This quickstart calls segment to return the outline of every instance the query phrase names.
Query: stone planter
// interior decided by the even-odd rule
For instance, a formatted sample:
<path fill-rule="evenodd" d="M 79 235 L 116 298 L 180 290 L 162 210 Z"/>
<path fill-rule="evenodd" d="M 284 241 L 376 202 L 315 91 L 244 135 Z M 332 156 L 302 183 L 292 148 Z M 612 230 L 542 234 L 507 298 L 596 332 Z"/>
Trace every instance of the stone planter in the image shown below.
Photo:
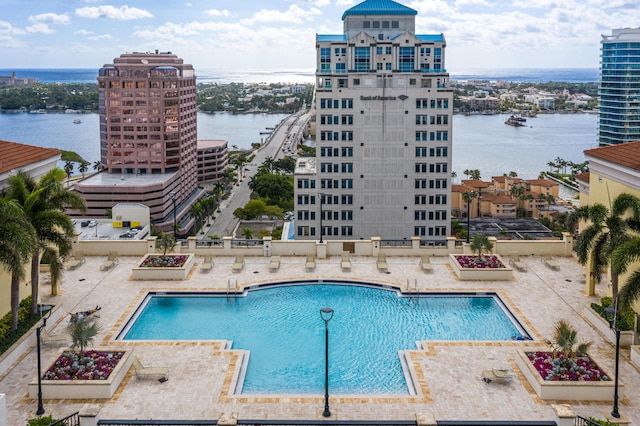
<path fill-rule="evenodd" d="M 516 363 L 526 379 L 539 397 L 543 400 L 589 401 L 612 401 L 614 393 L 614 382 L 615 376 L 608 371 L 599 360 L 590 355 L 591 359 L 613 380 L 609 381 L 545 381 L 540 375 L 528 358 L 525 352 L 521 350 L 517 350 Z M 621 400 L 623 397 L 624 386 L 619 382 L 618 393 Z M 529 352 L 537 351 L 532 349 Z M 545 351 L 549 349 L 541 349 Z"/>
<path fill-rule="evenodd" d="M 42 380 L 42 391 L 44 399 L 108 399 L 112 397 L 117 390 L 132 365 L 132 356 L 131 352 L 124 351 L 124 355 L 119 361 L 107 380 Z M 38 399 L 38 383 L 36 378 L 28 384 L 29 399 Z M 66 349 L 61 349 L 56 356 L 54 362 Z M 106 352 L 113 351 L 109 350 L 96 348 L 95 350 Z M 43 374 L 47 370 L 43 368 Z"/>
<path fill-rule="evenodd" d="M 640 367 L 640 345 L 632 345 L 630 349 L 630 354 L 631 362 L 637 366 L 639 369 Z"/>
<path fill-rule="evenodd" d="M 493 255 L 506 267 L 502 268 L 464 268 L 458 261 L 456 257 L 460 255 L 449 254 L 449 263 L 455 273 L 460 280 L 485 281 L 509 281 L 512 279 L 513 271 L 498 255 Z"/>
<path fill-rule="evenodd" d="M 585 305 L 583 312 L 588 322 L 595 328 L 603 334 L 608 341 L 615 345 L 616 341 L 615 332 L 610 327 L 609 322 L 600 316 L 597 312 L 592 309 L 590 305 Z M 620 346 L 625 347 L 631 346 L 634 342 L 634 335 L 633 331 L 620 331 Z"/>
<path fill-rule="evenodd" d="M 180 256 L 187 256 L 187 260 L 182 267 L 143 267 L 141 266 L 147 258 L 161 255 L 155 254 L 146 254 L 141 260 L 136 267 L 132 268 L 132 278 L 135 280 L 184 280 L 190 272 L 195 262 L 195 254 L 180 254 Z"/>

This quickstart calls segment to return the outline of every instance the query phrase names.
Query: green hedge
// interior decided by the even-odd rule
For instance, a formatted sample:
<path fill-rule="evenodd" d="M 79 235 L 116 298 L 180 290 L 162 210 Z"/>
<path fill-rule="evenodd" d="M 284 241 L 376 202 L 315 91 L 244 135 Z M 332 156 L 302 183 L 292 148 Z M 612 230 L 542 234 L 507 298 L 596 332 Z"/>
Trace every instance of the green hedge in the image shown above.
<path fill-rule="evenodd" d="M 628 331 L 633 330 L 634 319 L 635 313 L 632 308 L 627 308 L 620 311 L 616 323 L 617 328 L 622 331 Z M 603 318 L 608 321 L 610 313 L 605 312 L 605 308 L 611 307 L 612 303 L 612 297 L 603 297 L 600 304 L 594 303 L 591 304 L 591 308 L 599 314 Z"/>
<path fill-rule="evenodd" d="M 40 319 L 39 315 L 30 315 L 31 305 L 31 295 L 20 302 L 18 313 L 18 329 L 11 333 L 11 323 L 12 313 L 10 312 L 0 319 L 0 354 L 3 354 L 7 350 L 37 323 Z"/>

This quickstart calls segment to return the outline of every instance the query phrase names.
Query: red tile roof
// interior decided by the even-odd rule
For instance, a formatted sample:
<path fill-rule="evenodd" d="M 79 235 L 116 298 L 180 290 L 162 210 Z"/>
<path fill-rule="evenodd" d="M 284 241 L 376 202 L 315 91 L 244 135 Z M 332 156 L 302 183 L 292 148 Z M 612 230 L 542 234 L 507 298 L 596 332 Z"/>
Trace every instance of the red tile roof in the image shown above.
<path fill-rule="evenodd" d="M 468 179 L 470 180 L 463 180 L 465 179 L 461 180 L 462 184 L 476 188 L 481 188 L 490 187 L 492 183 L 484 181 L 480 180 L 474 180 Z"/>
<path fill-rule="evenodd" d="M 35 162 L 46 160 L 61 154 L 60 150 L 52 148 L 45 148 L 12 142 L 0 140 L 0 173 L 5 173 L 15 169 L 19 169 Z"/>
<path fill-rule="evenodd" d="M 589 183 L 590 175 L 589 171 L 584 173 L 577 174 L 575 177 L 577 181 L 578 180 L 588 183 Z"/>
<path fill-rule="evenodd" d="M 583 154 L 602 159 L 606 161 L 624 166 L 636 170 L 640 170 L 640 141 L 631 142 L 585 150 Z"/>

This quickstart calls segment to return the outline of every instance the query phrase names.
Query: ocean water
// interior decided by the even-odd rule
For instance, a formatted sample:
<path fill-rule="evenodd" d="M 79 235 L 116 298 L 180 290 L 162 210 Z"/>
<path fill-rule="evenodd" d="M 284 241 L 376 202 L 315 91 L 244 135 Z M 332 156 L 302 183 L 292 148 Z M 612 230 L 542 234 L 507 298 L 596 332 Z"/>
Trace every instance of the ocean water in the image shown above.
<path fill-rule="evenodd" d="M 512 68 L 501 69 L 481 68 L 468 68 L 466 69 L 448 69 L 451 79 L 458 80 L 488 80 L 495 81 L 500 80 L 518 82 L 594 82 L 599 81 L 599 68 Z M 233 82 L 256 83 L 314 83 L 314 69 L 267 70 L 261 69 L 229 70 L 224 69 L 196 69 L 196 74 L 200 83 L 228 83 Z M 8 69 L 0 68 L 0 75 L 5 76 L 15 71 L 20 78 L 37 78 L 42 82 L 70 82 L 96 83 L 98 68 L 92 69 Z"/>

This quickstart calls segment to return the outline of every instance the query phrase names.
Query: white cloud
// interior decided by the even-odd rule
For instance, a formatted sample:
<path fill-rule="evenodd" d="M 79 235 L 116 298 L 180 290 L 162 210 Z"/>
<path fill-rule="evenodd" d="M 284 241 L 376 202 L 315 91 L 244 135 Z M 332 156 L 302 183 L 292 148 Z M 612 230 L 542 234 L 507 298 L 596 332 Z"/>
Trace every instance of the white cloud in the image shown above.
<path fill-rule="evenodd" d="M 0 21 L 0 35 L 18 35 L 25 34 L 25 31 L 21 29 L 12 26 L 11 23 L 4 21 Z"/>
<path fill-rule="evenodd" d="M 221 16 L 228 17 L 232 16 L 231 12 L 225 9 L 225 10 L 210 9 L 203 12 L 207 15 L 212 16 Z"/>
<path fill-rule="evenodd" d="M 29 22 L 37 24 L 37 23 L 54 24 L 69 24 L 71 21 L 70 17 L 66 14 L 61 15 L 52 13 L 45 13 L 28 17 Z"/>
<path fill-rule="evenodd" d="M 336 0 L 336 5 L 341 6 L 348 6 L 353 5 L 355 0 Z"/>
<path fill-rule="evenodd" d="M 257 22 L 273 23 L 278 22 L 286 22 L 300 24 L 305 20 L 312 20 L 314 16 L 322 14 L 320 10 L 312 8 L 306 11 L 296 5 L 291 5 L 287 11 L 283 12 L 276 10 L 271 10 L 263 9 L 254 14 L 252 18 L 247 19 L 240 21 L 244 25 L 251 25 Z"/>
<path fill-rule="evenodd" d="M 34 33 L 49 34 L 55 33 L 55 30 L 54 30 L 47 25 L 49 24 L 43 23 L 38 23 L 31 26 L 26 27 L 26 31 L 30 33 Z"/>
<path fill-rule="evenodd" d="M 155 16 L 146 10 L 133 7 L 123 6 L 119 8 L 109 5 L 103 5 L 105 6 L 77 8 L 74 12 L 79 16 L 85 18 L 106 18 L 120 20 L 128 20 L 148 18 L 152 18 Z"/>
<path fill-rule="evenodd" d="M 96 41 L 104 39 L 113 39 L 113 37 L 109 34 L 105 34 L 101 35 L 88 37 L 88 40 Z"/>
<path fill-rule="evenodd" d="M 187 2 L 183 4 L 185 5 L 183 6 L 188 7 L 192 7 L 192 3 L 188 2 Z"/>
<path fill-rule="evenodd" d="M 74 34 L 81 35 L 90 35 L 94 33 L 91 31 L 89 31 L 82 29 L 81 30 L 75 31 Z"/>

